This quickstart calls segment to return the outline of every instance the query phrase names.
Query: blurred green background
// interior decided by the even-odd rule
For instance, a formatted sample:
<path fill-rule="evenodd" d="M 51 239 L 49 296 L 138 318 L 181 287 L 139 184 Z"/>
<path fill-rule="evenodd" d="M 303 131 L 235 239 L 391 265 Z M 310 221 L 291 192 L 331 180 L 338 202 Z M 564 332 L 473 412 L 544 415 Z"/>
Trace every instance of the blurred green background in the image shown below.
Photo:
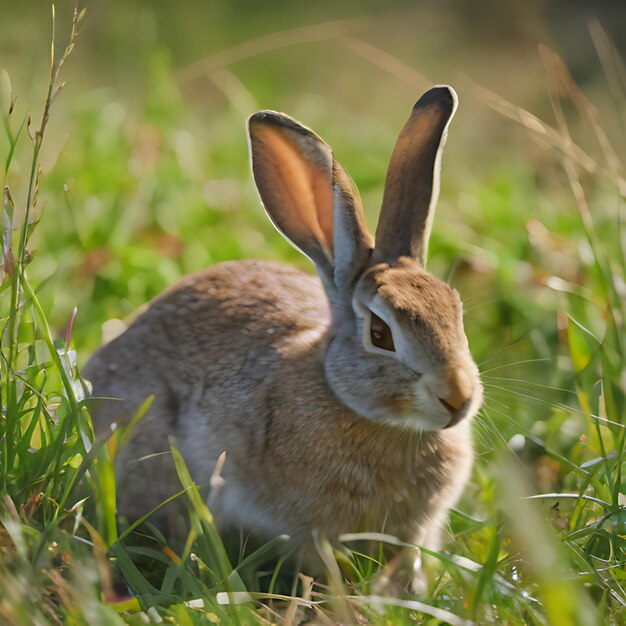
<path fill-rule="evenodd" d="M 586 21 L 593 13 L 616 35 L 625 12 L 621 2 L 584 2 L 491 2 L 485 1 L 300 3 L 282 2 L 164 2 L 105 0 L 87 3 L 88 19 L 63 74 L 67 84 L 54 105 L 54 115 L 44 147 L 44 180 L 38 207 L 48 213 L 33 244 L 38 253 L 30 273 L 51 278 L 41 296 L 50 304 L 53 324 L 60 330 L 75 304 L 80 307 L 75 332 L 82 350 L 90 350 L 99 342 L 96 324 L 110 316 L 125 316 L 180 275 L 226 257 L 287 255 L 304 264 L 267 225 L 250 181 L 244 131 L 245 117 L 262 107 L 285 111 L 311 126 L 329 142 L 362 191 L 371 228 L 375 226 L 388 155 L 413 102 L 431 83 L 448 82 L 457 89 L 461 102 L 445 157 L 442 197 L 431 248 L 432 267 L 444 276 L 462 261 L 478 261 L 486 267 L 507 261 L 497 257 L 501 246 L 518 262 L 529 245 L 523 229 L 535 217 L 551 228 L 562 216 L 539 193 L 560 182 L 546 151 L 531 140 L 525 130 L 496 114 L 474 96 L 474 82 L 544 118 L 552 118 L 538 42 L 554 46 L 591 96 L 597 93 L 609 130 L 617 123 Z M 45 88 L 51 19 L 48 4 L 39 0 L 1 1 L 0 58 L 18 95 L 14 119 L 29 112 L 37 122 Z M 57 3 L 57 47 L 65 41 L 73 2 Z M 510 213 L 504 239 L 487 212 L 500 211 L 505 202 Z M 491 299 L 480 284 L 464 295 L 474 306 Z M 25 181 L 25 172 L 13 170 L 7 180 L 13 190 Z M 474 219 L 494 227 L 474 232 Z M 516 185 L 519 178 L 526 180 L 526 189 Z"/>
<path fill-rule="evenodd" d="M 521 486 L 508 493 L 497 452 L 513 452 L 514 464 L 503 466 L 526 477 L 535 492 L 572 491 L 582 499 L 563 502 L 549 513 L 568 548 L 592 572 L 598 563 L 611 563 L 609 581 L 581 573 L 595 584 L 594 599 L 624 597 L 620 579 L 625 551 L 623 536 L 604 523 L 625 506 L 624 430 L 601 420 L 623 421 L 626 380 L 623 361 L 624 274 L 623 171 L 625 118 L 624 69 L 626 3 L 615 0 L 408 1 L 316 2 L 94 0 L 86 3 L 87 16 L 76 47 L 62 72 L 66 85 L 55 99 L 42 153 L 42 171 L 28 273 L 57 337 L 63 337 L 74 306 L 73 343 L 81 362 L 120 325 L 107 320 L 124 319 L 186 273 L 226 259 L 248 257 L 285 259 L 313 272 L 311 264 L 280 237 L 264 215 L 250 175 L 244 126 L 247 116 L 263 107 L 284 111 L 316 130 L 331 146 L 360 189 L 371 230 L 375 229 L 387 164 L 395 139 L 416 98 L 433 83 L 453 84 L 461 99 L 444 155 L 441 197 L 431 239 L 429 269 L 458 288 L 464 301 L 466 331 L 485 384 L 486 404 L 476 422 L 478 462 L 458 514 L 452 515 L 453 552 L 485 565 L 495 545 L 499 575 L 518 583 L 516 547 L 500 531 L 500 514 L 516 507 Z M 7 70 L 17 99 L 11 121 L 13 132 L 31 114 L 30 133 L 38 127 L 48 79 L 51 11 L 43 0 L 0 0 L 0 65 Z M 25 206 L 31 147 L 21 140 L 6 179 L 18 211 Z M 66 43 L 73 3 L 64 0 L 56 5 L 57 58 Z M 591 235 L 566 174 L 573 154 L 575 175 L 593 223 Z M 582 92 L 578 92 L 549 50 L 558 52 Z M 583 502 L 581 494 L 591 494 L 605 504 Z M 2 133 L 0 154 L 4 160 L 9 144 Z"/>

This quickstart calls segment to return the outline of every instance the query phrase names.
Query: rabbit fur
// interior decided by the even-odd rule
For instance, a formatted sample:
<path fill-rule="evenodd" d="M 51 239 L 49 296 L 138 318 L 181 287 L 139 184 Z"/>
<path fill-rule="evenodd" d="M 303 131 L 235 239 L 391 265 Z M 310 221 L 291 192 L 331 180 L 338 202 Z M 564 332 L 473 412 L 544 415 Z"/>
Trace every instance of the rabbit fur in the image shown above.
<path fill-rule="evenodd" d="M 206 486 L 220 454 L 226 452 L 222 487 L 210 506 L 222 530 L 240 528 L 263 540 L 285 533 L 297 544 L 306 545 L 314 531 L 335 540 L 343 532 L 383 531 L 411 543 L 438 549 L 441 527 L 467 481 L 472 461 L 470 422 L 482 403 L 482 389 L 463 329 L 461 302 L 457 293 L 426 271 L 426 249 L 439 188 L 441 152 L 458 99 L 450 86 L 436 86 L 420 98 L 399 137 L 391 159 L 375 241 L 367 230 L 358 192 L 325 143 L 311 131 L 284 114 L 264 110 L 249 118 L 248 129 L 253 174 L 265 209 L 278 230 L 315 263 L 319 278 L 279 263 L 249 260 L 223 262 L 186 278 L 157 298 L 122 335 L 98 350 L 82 373 L 93 385 L 92 413 L 97 432 L 106 432 L 114 424 L 129 420 L 150 394 L 155 400 L 117 460 L 119 511 L 130 518 L 139 517 L 181 489 L 168 450 L 168 438 L 174 436 L 195 481 Z"/>

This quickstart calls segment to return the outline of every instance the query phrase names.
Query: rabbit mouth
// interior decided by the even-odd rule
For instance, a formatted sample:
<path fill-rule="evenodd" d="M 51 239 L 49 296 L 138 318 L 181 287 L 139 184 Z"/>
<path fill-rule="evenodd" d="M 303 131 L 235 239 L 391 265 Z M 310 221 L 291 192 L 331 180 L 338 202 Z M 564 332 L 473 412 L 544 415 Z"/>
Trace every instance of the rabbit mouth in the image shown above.
<path fill-rule="evenodd" d="M 408 394 L 394 394 L 377 398 L 372 404 L 372 408 L 385 422 L 393 424 L 401 424 L 427 431 L 443 430 L 448 424 L 450 416 L 446 413 L 445 415 L 439 410 L 424 411 L 419 405 L 417 398 Z"/>

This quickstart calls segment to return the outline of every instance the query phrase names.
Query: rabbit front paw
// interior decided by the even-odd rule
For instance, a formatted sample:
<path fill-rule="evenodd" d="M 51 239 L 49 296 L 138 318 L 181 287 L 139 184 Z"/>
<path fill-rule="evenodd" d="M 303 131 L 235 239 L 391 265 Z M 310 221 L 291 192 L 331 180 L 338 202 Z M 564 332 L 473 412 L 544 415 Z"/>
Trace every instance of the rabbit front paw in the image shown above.
<path fill-rule="evenodd" d="M 416 595 L 423 595 L 427 588 L 427 580 L 423 568 L 419 549 L 414 547 L 402 549 L 392 557 L 378 573 L 373 577 L 371 589 L 375 595 L 393 597 L 399 597 L 409 592 Z"/>

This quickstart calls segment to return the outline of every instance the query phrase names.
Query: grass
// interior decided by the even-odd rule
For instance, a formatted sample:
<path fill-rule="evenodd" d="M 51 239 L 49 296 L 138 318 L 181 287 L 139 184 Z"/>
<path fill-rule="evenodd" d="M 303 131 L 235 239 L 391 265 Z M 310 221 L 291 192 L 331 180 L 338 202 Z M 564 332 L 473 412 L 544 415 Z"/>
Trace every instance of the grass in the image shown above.
<path fill-rule="evenodd" d="M 117 527 L 113 459 L 133 430 L 118 431 L 107 440 L 95 442 L 78 367 L 101 339 L 101 323 L 125 316 L 187 272 L 224 259 L 246 256 L 281 259 L 307 266 L 266 223 L 249 180 L 245 142 L 240 140 L 244 92 L 230 73 L 220 75 L 233 108 L 210 124 L 210 142 L 184 99 L 165 53 L 157 50 L 149 59 L 146 106 L 136 113 L 104 92 L 90 92 L 65 103 L 57 90 L 82 17 L 76 13 L 68 47 L 53 53 L 50 86 L 38 127 L 13 100 L 7 74 L 2 76 L 0 103 L 4 129 L 0 326 L 2 342 L 0 448 L 0 621 L 10 624 L 223 623 L 274 623 L 304 617 L 322 623 L 379 623 L 621 624 L 626 621 L 625 292 L 623 221 L 624 179 L 610 120 L 602 120 L 554 53 L 542 51 L 555 124 L 551 126 L 485 90 L 475 91 L 490 107 L 522 124 L 528 139 L 543 142 L 539 163 L 528 154 L 502 162 L 481 180 L 444 182 L 440 211 L 431 244 L 431 269 L 452 281 L 466 300 L 466 331 L 485 383 L 487 401 L 475 425 L 477 462 L 465 496 L 451 516 L 446 550 L 427 557 L 431 583 L 424 597 L 372 598 L 370 582 L 380 563 L 356 554 L 355 537 L 344 537 L 343 551 L 319 545 L 330 574 L 328 586 L 301 576 L 297 589 L 270 557 L 280 550 L 280 539 L 237 562 L 230 562 L 212 519 L 188 475 L 181 454 L 172 445 L 191 530 L 184 546 L 171 546 L 155 527 Z M 362 154 L 356 136 L 336 148 L 360 185 L 367 206 L 376 206 L 382 187 L 383 161 Z M 69 140 L 53 165 L 42 176 L 42 147 L 58 106 L 70 111 Z M 618 110 L 624 102 L 622 66 L 601 30 L 591 30 Z M 393 144 L 392 128 L 373 128 L 372 145 Z M 374 59 L 389 67 L 390 59 L 367 47 Z M 413 76 L 396 58 L 395 74 Z M 395 542 L 393 537 L 369 537 L 372 541 Z"/>

